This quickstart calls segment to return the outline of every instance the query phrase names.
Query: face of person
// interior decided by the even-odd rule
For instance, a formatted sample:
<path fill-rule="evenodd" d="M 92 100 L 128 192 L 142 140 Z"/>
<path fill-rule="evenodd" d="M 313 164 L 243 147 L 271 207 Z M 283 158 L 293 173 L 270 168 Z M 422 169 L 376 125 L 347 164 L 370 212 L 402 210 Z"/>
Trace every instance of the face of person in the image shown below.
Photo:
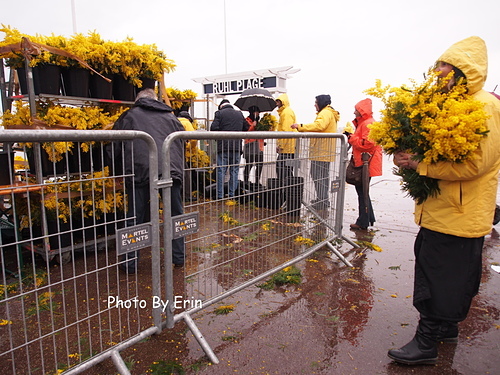
<path fill-rule="evenodd" d="M 439 73 L 438 77 L 440 78 L 444 78 L 448 76 L 451 71 L 452 73 L 453 67 L 453 65 L 443 62 L 438 62 L 435 68 L 435 71 Z M 453 86 L 454 86 L 456 82 L 454 77 L 452 76 L 449 81 L 443 89 L 444 93 L 450 91 Z"/>
<path fill-rule="evenodd" d="M 277 99 L 279 100 L 276 100 L 277 107 L 279 108 L 283 105 L 281 101 L 282 100 Z"/>
<path fill-rule="evenodd" d="M 315 103 L 315 108 L 318 113 L 319 110 L 319 106 L 316 100 Z"/>
<path fill-rule="evenodd" d="M 356 118 L 362 117 L 361 116 L 361 115 L 358 110 L 355 109 L 354 114 Z"/>
<path fill-rule="evenodd" d="M 439 76 L 439 78 L 443 78 L 447 76 L 453 69 L 453 65 L 443 62 L 438 62 L 436 66 L 435 71 L 440 73 Z"/>

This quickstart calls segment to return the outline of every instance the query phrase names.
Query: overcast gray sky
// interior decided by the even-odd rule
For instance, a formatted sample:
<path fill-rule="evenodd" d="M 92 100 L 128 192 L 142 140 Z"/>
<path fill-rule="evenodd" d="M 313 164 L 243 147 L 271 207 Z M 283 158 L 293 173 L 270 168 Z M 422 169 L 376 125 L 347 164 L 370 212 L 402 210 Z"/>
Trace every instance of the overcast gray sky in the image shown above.
<path fill-rule="evenodd" d="M 362 91 L 372 86 L 377 78 L 388 84 L 397 85 L 408 82 L 410 78 L 421 80 L 425 71 L 451 44 L 473 35 L 481 36 L 486 42 L 489 54 L 489 74 L 485 90 L 500 92 L 500 0 L 455 1 L 411 0 L 359 0 L 355 1 L 321 0 L 255 0 L 251 1 L 233 0 L 147 0 L 74 0 L 77 23 L 73 22 L 71 0 L 25 0 L 16 2 L 3 0 L 0 22 L 14 27 L 27 34 L 52 34 L 70 36 L 75 31 L 85 33 L 95 30 L 106 40 L 120 41 L 128 36 L 138 43 L 155 44 L 177 63 L 177 69 L 166 77 L 166 85 L 202 93 L 202 87 L 193 78 L 225 74 L 230 73 L 286 66 L 301 69 L 287 83 L 288 93 L 299 122 L 312 122 L 315 116 L 314 97 L 320 94 L 331 94 L 332 104 L 341 114 L 340 126 L 353 119 L 353 105 L 365 97 Z M 225 34 L 227 38 L 227 55 L 225 47 Z M 238 96 L 228 98 L 233 102 Z"/>

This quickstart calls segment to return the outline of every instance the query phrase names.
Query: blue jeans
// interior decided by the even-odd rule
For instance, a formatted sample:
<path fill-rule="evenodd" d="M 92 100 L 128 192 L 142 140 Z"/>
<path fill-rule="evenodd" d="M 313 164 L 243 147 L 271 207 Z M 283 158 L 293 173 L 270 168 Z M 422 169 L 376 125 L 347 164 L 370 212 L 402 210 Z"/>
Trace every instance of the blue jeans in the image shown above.
<path fill-rule="evenodd" d="M 217 199 L 222 199 L 224 195 L 224 183 L 225 177 L 228 167 L 229 167 L 230 178 L 228 188 L 228 196 L 233 198 L 238 187 L 238 179 L 239 167 L 241 155 L 240 151 L 226 151 L 228 152 L 218 153 L 217 156 Z"/>

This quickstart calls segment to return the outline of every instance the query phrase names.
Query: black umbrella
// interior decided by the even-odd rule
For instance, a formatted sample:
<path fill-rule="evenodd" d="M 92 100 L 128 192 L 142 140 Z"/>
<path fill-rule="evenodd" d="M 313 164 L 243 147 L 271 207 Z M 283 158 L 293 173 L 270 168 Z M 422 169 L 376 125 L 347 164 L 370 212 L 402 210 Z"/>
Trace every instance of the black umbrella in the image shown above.
<path fill-rule="evenodd" d="M 267 90 L 259 88 L 250 89 L 244 90 L 238 99 L 236 100 L 235 105 L 242 110 L 249 111 L 250 107 L 254 106 L 258 107 L 260 112 L 270 112 L 276 107 L 276 103 L 270 92 Z"/>

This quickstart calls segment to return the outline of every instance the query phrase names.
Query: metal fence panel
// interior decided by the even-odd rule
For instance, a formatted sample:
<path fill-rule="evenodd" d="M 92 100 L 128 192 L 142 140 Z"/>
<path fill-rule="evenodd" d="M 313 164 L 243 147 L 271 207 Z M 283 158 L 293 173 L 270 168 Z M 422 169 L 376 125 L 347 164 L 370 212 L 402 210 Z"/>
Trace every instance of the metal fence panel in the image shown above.
<path fill-rule="evenodd" d="M 155 142 L 146 133 L 115 131 L 0 131 L 0 143 L 3 143 L 2 165 L 7 167 L 0 185 L 0 264 L 1 268 L 0 293 L 0 366 L 5 374 L 56 374 L 66 369 L 67 373 L 77 373 L 106 358 L 112 358 L 120 372 L 129 373 L 118 352 L 149 335 L 159 332 L 161 310 L 153 308 L 152 298 L 160 295 L 160 265 L 158 201 L 153 199 L 151 206 L 153 241 L 152 247 L 141 250 L 141 269 L 153 267 L 143 275 L 123 273 L 118 269 L 124 262 L 117 254 L 115 237 L 118 230 L 126 226 L 127 196 L 126 180 L 134 177 L 132 173 L 127 175 L 115 155 L 125 143 L 140 139 L 149 148 L 151 181 L 157 181 L 157 152 Z M 158 192 L 151 183 L 151 196 Z"/>
<path fill-rule="evenodd" d="M 176 321 L 184 319 L 211 360 L 216 363 L 217 359 L 189 315 L 206 307 L 308 256 L 321 247 L 328 246 L 336 252 L 330 242 L 342 238 L 342 221 L 344 198 L 344 181 L 347 152 L 345 136 L 339 134 L 256 132 L 182 132 L 171 135 L 164 144 L 164 154 L 169 156 L 169 149 L 176 138 L 198 140 L 198 148 L 217 150 L 215 158 L 202 152 L 189 150 L 191 142 L 187 142 L 187 152 L 197 156 L 188 158 L 183 181 L 185 212 L 198 214 L 198 232 L 185 236 L 185 262 L 182 286 L 174 285 L 170 254 L 172 233 L 165 229 L 164 235 L 167 299 L 178 301 L 177 305 L 171 304 L 167 317 L 167 326 L 171 328 Z M 229 142 L 242 142 L 242 139 L 265 139 L 265 149 L 258 157 L 242 154 L 231 155 Z M 276 139 L 285 137 L 295 142 L 295 153 L 277 161 L 276 148 Z M 222 159 L 221 152 L 229 154 L 226 173 L 218 173 Z M 239 181 L 237 189 L 233 191 L 231 184 L 231 166 Z M 168 224 L 172 219 L 170 211 L 164 210 L 164 221 Z M 169 164 L 168 159 L 163 167 L 163 176 L 169 176 Z M 168 196 L 169 183 L 165 180 L 163 197 Z M 337 252 L 340 259 L 350 266 L 349 262 Z"/>

